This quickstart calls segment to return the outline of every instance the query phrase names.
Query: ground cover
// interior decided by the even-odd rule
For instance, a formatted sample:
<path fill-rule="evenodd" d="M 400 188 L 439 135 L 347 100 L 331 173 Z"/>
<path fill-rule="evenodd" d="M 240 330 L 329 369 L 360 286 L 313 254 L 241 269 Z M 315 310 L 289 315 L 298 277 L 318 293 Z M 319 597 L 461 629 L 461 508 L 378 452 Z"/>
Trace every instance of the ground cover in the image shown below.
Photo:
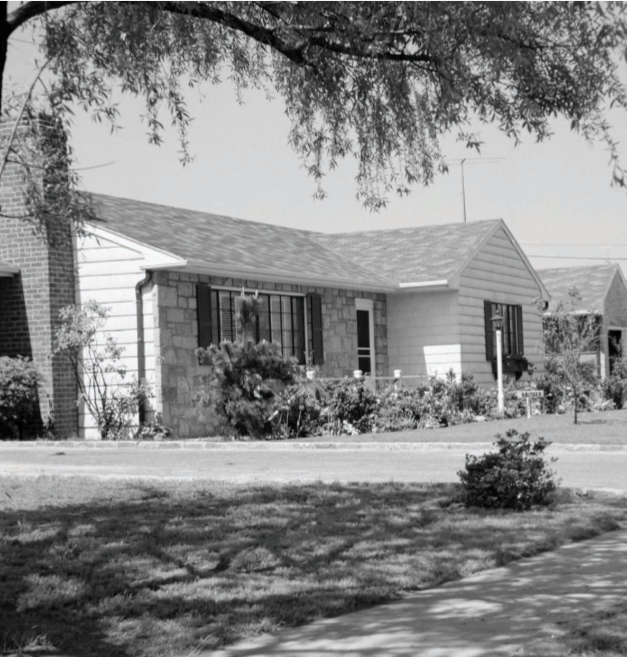
<path fill-rule="evenodd" d="M 135 482 L 51 477 L 28 478 L 4 477 L 0 483 L 0 649 L 7 654 L 21 646 L 43 644 L 69 655 L 109 657 L 193 655 L 256 633 L 304 623 L 397 598 L 402 592 L 425 588 L 612 529 L 627 521 L 627 499 L 601 495 L 581 496 L 561 491 L 556 505 L 522 514 L 466 510 L 458 501 L 459 490 L 455 485 L 383 484 L 337 484 L 234 486 L 204 481 L 148 484 Z"/>
<path fill-rule="evenodd" d="M 567 622 L 563 628 L 564 633 L 553 637 L 550 641 L 535 642 L 526 648 L 523 657 L 601 657 L 624 657 L 627 653 L 627 603 L 617 604 L 595 613 L 583 613 L 576 616 Z"/>
<path fill-rule="evenodd" d="M 462 443 L 493 442 L 493 436 L 499 432 L 503 433 L 510 428 L 516 429 L 519 433 L 528 432 L 535 437 L 542 436 L 550 442 L 557 444 L 588 444 L 627 445 L 627 410 L 611 410 L 602 412 L 580 413 L 577 426 L 573 422 L 573 413 L 537 415 L 528 418 L 520 418 L 471 423 L 433 429 L 421 429 L 409 431 L 386 433 L 372 433 L 353 436 L 342 435 L 338 436 L 329 435 L 303 438 L 298 440 L 309 442 L 424 442 L 442 443 L 457 442 Z"/>

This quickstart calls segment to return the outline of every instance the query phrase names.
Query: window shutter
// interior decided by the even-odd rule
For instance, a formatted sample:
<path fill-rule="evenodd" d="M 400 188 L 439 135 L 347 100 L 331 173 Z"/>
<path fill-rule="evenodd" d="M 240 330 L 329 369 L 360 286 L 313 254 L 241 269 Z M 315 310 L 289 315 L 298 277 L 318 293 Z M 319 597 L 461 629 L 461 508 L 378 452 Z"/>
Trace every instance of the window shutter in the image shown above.
<path fill-rule="evenodd" d="M 311 313 L 311 321 L 310 325 L 312 330 L 313 360 L 313 365 L 322 365 L 324 361 L 323 346 L 322 304 L 320 295 L 315 293 L 308 294 L 309 302 L 309 309 Z"/>
<path fill-rule="evenodd" d="M 493 327 L 491 318 L 492 316 L 492 303 L 489 301 L 484 301 L 485 336 L 486 354 L 486 360 L 491 361 L 495 358 L 494 350 Z"/>
<path fill-rule="evenodd" d="M 516 320 L 517 318 L 517 329 L 518 351 L 519 356 L 524 354 L 524 345 L 523 322 L 523 305 L 517 305 Z"/>
<path fill-rule="evenodd" d="M 209 285 L 205 284 L 197 284 L 197 291 L 198 330 L 198 341 L 199 347 L 206 348 L 210 346 L 213 342 L 212 329 L 211 296 L 211 289 Z"/>

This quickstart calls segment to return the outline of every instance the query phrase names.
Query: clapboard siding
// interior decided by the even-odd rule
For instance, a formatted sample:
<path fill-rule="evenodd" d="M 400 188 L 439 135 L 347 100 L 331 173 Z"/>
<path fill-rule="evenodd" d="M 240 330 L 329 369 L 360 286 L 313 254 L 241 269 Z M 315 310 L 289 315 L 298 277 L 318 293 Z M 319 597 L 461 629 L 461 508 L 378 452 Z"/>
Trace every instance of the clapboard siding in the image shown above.
<path fill-rule="evenodd" d="M 460 353 L 460 341 L 456 292 L 441 292 L 439 293 L 408 293 L 388 296 L 388 346 L 390 373 L 395 369 L 401 368 L 405 375 L 445 374 L 452 367 L 458 374 L 461 370 Z"/>
<path fill-rule="evenodd" d="M 483 246 L 463 271 L 460 277 L 460 286 L 458 295 L 460 336 L 463 367 L 465 371 L 472 372 L 479 383 L 490 385 L 495 383 L 491 365 L 486 359 L 485 345 L 484 300 L 500 303 L 522 305 L 523 313 L 524 353 L 540 372 L 543 368 L 543 357 L 540 345 L 541 335 L 541 322 L 533 300 L 541 295 L 541 289 L 505 231 L 501 227 Z"/>
<path fill-rule="evenodd" d="M 138 373 L 137 320 L 136 284 L 144 279 L 146 273 L 140 268 L 146 261 L 146 253 L 103 237 L 87 236 L 78 240 L 77 247 L 77 301 L 82 304 L 93 299 L 109 309 L 109 318 L 98 341 L 104 341 L 104 334 L 110 334 L 123 349 L 121 363 L 126 369 L 126 382 L 137 378 Z M 145 378 L 154 386 L 155 380 L 154 313 L 152 289 L 148 284 L 148 290 L 142 290 L 144 323 Z M 98 438 L 95 420 L 81 408 L 79 415 L 79 426 L 87 438 Z"/>

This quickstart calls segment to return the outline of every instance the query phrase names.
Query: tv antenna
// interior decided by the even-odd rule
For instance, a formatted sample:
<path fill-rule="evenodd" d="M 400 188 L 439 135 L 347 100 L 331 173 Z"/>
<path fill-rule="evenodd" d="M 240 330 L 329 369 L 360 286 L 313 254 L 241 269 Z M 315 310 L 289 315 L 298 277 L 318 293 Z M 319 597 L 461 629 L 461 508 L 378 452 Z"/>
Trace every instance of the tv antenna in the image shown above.
<path fill-rule="evenodd" d="M 465 185 L 464 168 L 465 164 L 473 165 L 474 164 L 491 164 L 497 161 L 506 159 L 502 157 L 487 157 L 485 158 L 463 158 L 460 160 L 452 160 L 449 164 L 453 166 L 460 165 L 461 169 L 462 196 L 463 214 L 463 221 L 467 222 L 466 204 Z"/>

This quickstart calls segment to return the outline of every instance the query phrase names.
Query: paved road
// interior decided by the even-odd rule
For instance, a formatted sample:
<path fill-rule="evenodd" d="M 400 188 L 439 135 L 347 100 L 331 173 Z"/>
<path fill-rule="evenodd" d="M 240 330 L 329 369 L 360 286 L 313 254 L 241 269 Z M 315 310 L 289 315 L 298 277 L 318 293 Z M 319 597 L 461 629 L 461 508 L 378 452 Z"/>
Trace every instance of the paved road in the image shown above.
<path fill-rule="evenodd" d="M 336 449 L 287 449 L 283 446 L 250 449 L 240 444 L 233 449 L 151 449 L 129 446 L 122 449 L 85 449 L 56 446 L 13 447 L 7 443 L 0 445 L 0 474 L 20 474 L 32 476 L 51 474 L 132 477 L 202 478 L 237 482 L 360 481 L 449 482 L 457 480 L 456 473 L 463 466 L 466 452 L 481 454 L 487 450 L 483 447 L 470 449 L 466 446 L 451 448 L 427 448 L 395 449 L 393 445 L 384 448 Z M 549 452 L 559 460 L 552 466 L 564 485 L 595 489 L 610 489 L 627 491 L 627 450 L 610 451 L 596 450 L 570 450 L 553 446 Z"/>

